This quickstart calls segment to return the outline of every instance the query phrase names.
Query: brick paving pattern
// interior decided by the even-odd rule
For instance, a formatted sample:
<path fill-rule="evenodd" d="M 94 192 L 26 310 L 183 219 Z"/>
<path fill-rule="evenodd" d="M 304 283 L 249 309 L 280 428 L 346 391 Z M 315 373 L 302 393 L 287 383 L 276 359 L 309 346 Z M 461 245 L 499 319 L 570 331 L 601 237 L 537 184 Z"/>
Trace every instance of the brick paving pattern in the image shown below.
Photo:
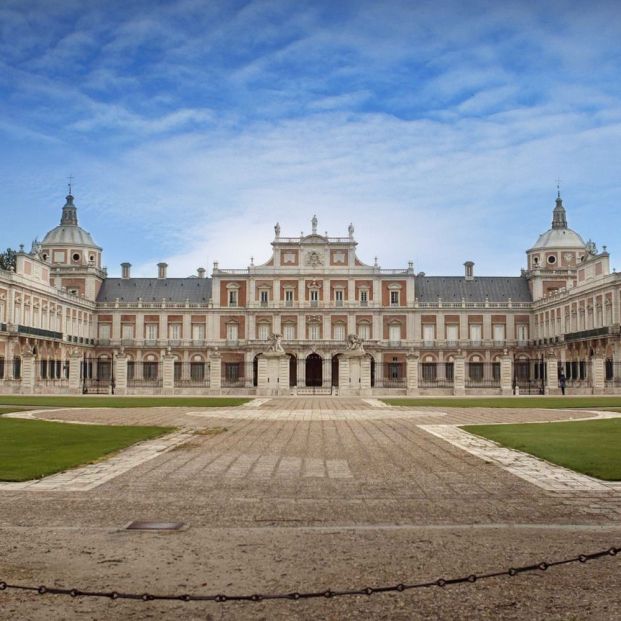
<path fill-rule="evenodd" d="M 472 569 L 541 558 L 541 554 L 572 554 L 619 542 L 621 531 L 621 490 L 615 488 L 546 490 L 421 428 L 428 425 L 561 420 L 585 417 L 584 412 L 477 408 L 396 408 L 369 400 L 310 397 L 261 400 L 231 410 L 182 408 L 68 410 L 36 413 L 37 417 L 80 422 L 177 426 L 187 440 L 85 491 L 36 492 L 0 489 L 0 532 L 11 533 L 0 544 L 9 577 L 46 582 L 56 577 L 64 583 L 129 583 L 139 590 L 153 584 L 174 589 L 207 586 L 240 592 L 246 588 L 285 589 L 306 580 L 318 586 L 334 580 L 347 583 L 364 579 L 394 579 L 395 572 L 456 574 Z M 567 599 L 555 617 L 553 581 L 521 579 L 508 585 L 477 585 L 468 592 L 443 590 L 440 602 L 431 595 L 385 596 L 381 604 L 362 601 L 255 607 L 207 608 L 147 605 L 152 617 L 178 619 L 183 610 L 200 618 L 295 618 L 526 618 L 530 615 L 550 618 L 611 618 L 612 583 L 620 565 L 613 559 L 605 567 L 558 570 Z M 108 603 L 51 600 L 39 617 L 37 597 L 2 593 L 12 605 L 23 605 L 28 618 L 112 618 Z M 189 530 L 172 535 L 128 534 L 120 529 L 135 518 L 188 522 Z M 141 604 L 120 604 L 121 618 L 141 619 L 146 610 Z M 588 588 L 580 589 L 581 576 L 587 576 Z M 226 429 L 217 435 L 204 434 L 209 430 Z M 497 606 L 510 597 L 510 607 Z"/>

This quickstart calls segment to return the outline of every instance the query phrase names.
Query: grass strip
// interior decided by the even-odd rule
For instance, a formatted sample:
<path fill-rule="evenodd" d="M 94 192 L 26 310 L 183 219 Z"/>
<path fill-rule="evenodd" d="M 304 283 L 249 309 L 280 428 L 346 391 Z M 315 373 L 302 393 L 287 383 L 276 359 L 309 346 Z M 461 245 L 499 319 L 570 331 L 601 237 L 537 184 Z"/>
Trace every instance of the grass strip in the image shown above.
<path fill-rule="evenodd" d="M 477 397 L 467 398 L 450 397 L 412 398 L 384 398 L 380 400 L 389 405 L 411 407 L 452 407 L 467 408 L 476 407 L 499 408 L 587 409 L 596 409 L 621 408 L 621 396 L 572 396 L 558 397 L 554 396 L 548 397 Z"/>
<path fill-rule="evenodd" d="M 463 430 L 496 442 L 506 447 L 522 451 L 561 466 L 569 468 L 577 472 L 608 481 L 621 481 L 621 418 L 587 421 L 577 421 L 546 423 L 533 423 L 502 425 L 464 425 Z"/>
<path fill-rule="evenodd" d="M 233 397 L 128 397 L 106 396 L 43 396 L 13 395 L 0 395 L 0 407 L 10 405 L 37 407 L 68 407 L 87 408 L 98 407 L 121 408 L 161 407 L 236 407 L 249 402 L 251 398 Z"/>
<path fill-rule="evenodd" d="M 0 417 L 0 481 L 25 481 L 43 477 L 82 465 L 94 462 L 104 457 L 141 441 L 152 439 L 173 431 L 173 427 L 82 425 L 33 420 L 25 420 Z"/>

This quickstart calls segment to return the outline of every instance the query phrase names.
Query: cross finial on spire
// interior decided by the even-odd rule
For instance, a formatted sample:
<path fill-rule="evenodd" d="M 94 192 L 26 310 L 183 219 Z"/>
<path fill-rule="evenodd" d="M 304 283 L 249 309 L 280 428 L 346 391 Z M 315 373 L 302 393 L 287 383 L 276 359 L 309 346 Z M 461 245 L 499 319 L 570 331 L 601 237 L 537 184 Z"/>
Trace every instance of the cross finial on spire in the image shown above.
<path fill-rule="evenodd" d="M 560 198 L 560 178 L 557 178 L 557 198 Z"/>
<path fill-rule="evenodd" d="M 68 178 L 68 194 L 71 195 L 72 195 L 72 183 L 74 178 L 71 174 Z"/>

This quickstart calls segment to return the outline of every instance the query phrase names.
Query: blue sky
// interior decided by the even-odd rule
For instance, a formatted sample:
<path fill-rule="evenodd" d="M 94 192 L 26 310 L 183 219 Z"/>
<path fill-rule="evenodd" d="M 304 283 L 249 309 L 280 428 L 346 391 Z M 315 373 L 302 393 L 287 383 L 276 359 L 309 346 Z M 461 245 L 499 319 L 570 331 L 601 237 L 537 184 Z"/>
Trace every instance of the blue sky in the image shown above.
<path fill-rule="evenodd" d="M 71 174 L 81 223 L 103 247 L 110 275 L 118 275 L 121 261 L 131 261 L 135 275 L 154 275 L 157 261 L 168 261 L 170 275 L 188 276 L 199 266 L 243 267 L 268 260 L 275 221 L 280 221 L 283 236 L 309 232 L 311 215 L 318 214 L 320 231 L 342 236 L 353 221 L 361 259 L 370 263 L 377 254 L 381 267 L 403 267 L 412 259 L 416 270 L 432 274 L 461 274 L 464 260 L 475 260 L 477 274 L 519 274 L 525 251 L 550 224 L 558 176 L 571 228 L 609 248 L 615 265 L 621 266 L 621 179 L 621 6 L 618 2 L 318 1 L 172 1 L 4 0 L 0 5 L 0 211 L 0 247 L 28 244 L 57 224 Z"/>

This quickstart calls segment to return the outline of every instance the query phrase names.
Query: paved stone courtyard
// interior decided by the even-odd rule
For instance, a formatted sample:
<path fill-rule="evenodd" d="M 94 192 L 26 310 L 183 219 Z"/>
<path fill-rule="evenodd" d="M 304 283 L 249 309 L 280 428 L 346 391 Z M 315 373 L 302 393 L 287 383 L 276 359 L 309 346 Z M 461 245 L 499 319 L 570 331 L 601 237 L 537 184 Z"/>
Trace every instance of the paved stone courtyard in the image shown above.
<path fill-rule="evenodd" d="M 238 408 L 68 409 L 34 413 L 34 417 L 91 423 L 175 425 L 181 429 L 170 446 L 133 448 L 131 467 L 117 468 L 113 476 L 105 476 L 105 463 L 97 465 L 101 482 L 80 489 L 71 475 L 72 486 L 33 490 L 0 485 L 0 580 L 108 590 L 195 592 L 256 592 L 335 588 L 448 577 L 568 556 L 621 544 L 621 489 L 614 486 L 550 490 L 518 476 L 492 459 L 468 451 L 429 430 L 433 427 L 476 423 L 562 420 L 586 417 L 581 411 L 463 408 L 394 408 L 369 399 L 297 398 L 260 399 Z M 584 565 L 561 567 L 544 573 L 421 592 L 308 602 L 275 602 L 256 604 L 203 604 L 115 602 L 0 592 L 0 619 L 174 619 L 457 618 L 620 619 L 619 560 L 613 557 Z M 135 519 L 183 521 L 190 527 L 177 533 L 129 532 L 123 528 Z"/>

